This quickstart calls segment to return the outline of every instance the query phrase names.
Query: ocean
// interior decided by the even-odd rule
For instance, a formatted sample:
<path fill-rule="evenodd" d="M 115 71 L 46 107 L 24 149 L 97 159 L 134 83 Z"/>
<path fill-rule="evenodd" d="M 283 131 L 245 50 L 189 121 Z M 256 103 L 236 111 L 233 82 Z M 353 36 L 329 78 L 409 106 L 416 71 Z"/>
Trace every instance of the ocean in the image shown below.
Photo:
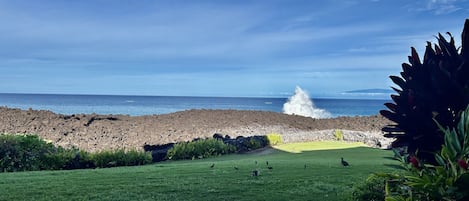
<path fill-rule="evenodd" d="M 110 95 L 66 95 L 44 94 L 0 94 L 0 106 L 4 106 L 12 108 L 43 110 L 48 110 L 62 114 L 122 114 L 134 116 L 160 114 L 164 114 L 193 109 L 221 109 L 250 110 L 283 112 L 283 107 L 289 98 L 271 98 L 217 97 L 200 97 L 166 96 L 132 96 Z M 391 100 L 361 99 L 338 99 L 312 98 L 313 107 L 328 111 L 333 117 L 344 116 L 365 116 L 378 114 L 380 110 L 385 109 L 383 104 Z"/>

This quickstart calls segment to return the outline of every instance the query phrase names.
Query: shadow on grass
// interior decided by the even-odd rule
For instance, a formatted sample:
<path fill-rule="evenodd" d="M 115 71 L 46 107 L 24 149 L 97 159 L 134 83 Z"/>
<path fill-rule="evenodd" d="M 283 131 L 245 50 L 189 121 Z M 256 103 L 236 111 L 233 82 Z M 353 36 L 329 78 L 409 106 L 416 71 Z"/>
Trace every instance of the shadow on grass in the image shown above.
<path fill-rule="evenodd" d="M 246 153 L 241 154 L 237 154 L 235 155 L 255 156 L 259 156 L 275 154 L 292 156 L 293 155 L 301 155 L 316 154 L 320 155 L 323 153 L 337 153 L 337 154 L 350 152 L 351 153 L 361 154 L 365 154 L 373 150 L 377 151 L 388 152 L 388 150 L 379 149 L 368 147 L 361 146 L 357 147 L 353 147 L 337 148 L 335 147 L 330 149 L 308 150 L 298 150 L 294 152 L 288 151 L 287 150 L 276 147 L 269 147 L 271 146 L 267 147 L 256 150 Z M 388 156 L 383 156 L 379 158 L 389 159 L 388 160 L 396 161 L 397 163 L 397 160 L 392 157 Z"/>
<path fill-rule="evenodd" d="M 304 158 L 305 160 L 314 159 L 326 160 L 328 161 L 333 160 L 337 160 L 339 165 L 342 157 L 346 160 L 355 160 L 366 161 L 369 159 L 372 161 L 382 161 L 381 164 L 385 163 L 387 167 L 392 167 L 393 169 L 399 167 L 398 161 L 393 158 L 394 157 L 386 156 L 387 154 L 392 155 L 392 151 L 366 147 L 361 146 L 359 147 L 353 147 L 339 148 L 335 147 L 331 149 L 309 150 L 295 150 L 295 152 L 285 151 L 285 149 L 279 149 L 278 147 L 274 147 L 264 148 L 258 151 L 253 152 L 249 153 L 243 154 L 244 156 L 255 157 L 271 157 L 280 157 L 286 159 L 294 157 L 295 158 Z"/>

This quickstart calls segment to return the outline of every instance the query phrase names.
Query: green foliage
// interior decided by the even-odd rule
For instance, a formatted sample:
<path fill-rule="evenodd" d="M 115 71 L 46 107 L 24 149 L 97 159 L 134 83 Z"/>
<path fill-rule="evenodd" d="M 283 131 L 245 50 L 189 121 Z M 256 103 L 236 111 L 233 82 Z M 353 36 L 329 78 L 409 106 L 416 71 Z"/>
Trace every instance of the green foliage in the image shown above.
<path fill-rule="evenodd" d="M 283 140 L 281 135 L 280 134 L 272 133 L 267 135 L 266 136 L 267 140 L 269 145 L 276 145 L 283 144 Z"/>
<path fill-rule="evenodd" d="M 221 140 L 217 139 L 202 139 L 196 141 L 188 142 L 184 142 L 176 143 L 168 152 L 168 157 L 170 160 L 189 159 L 206 158 L 225 154 L 234 153 L 236 152 L 236 148 L 234 146 L 225 144 Z"/>
<path fill-rule="evenodd" d="M 352 196 L 348 199 L 351 201 L 380 201 L 384 200 L 385 196 L 385 187 L 386 179 L 383 177 L 378 176 L 374 174 L 368 177 L 364 183 L 360 183 L 353 186 Z"/>
<path fill-rule="evenodd" d="M 261 144 L 261 142 L 255 138 L 249 138 L 249 140 L 247 140 L 244 142 L 244 146 L 248 148 L 248 150 L 254 150 L 264 147 Z"/>
<path fill-rule="evenodd" d="M 94 163 L 91 158 L 89 153 L 84 151 L 80 151 L 77 149 L 65 149 L 61 147 L 58 147 L 56 152 L 54 153 L 47 154 L 43 162 L 49 170 L 59 170 L 66 169 L 64 170 L 76 169 L 91 168 L 95 167 Z"/>
<path fill-rule="evenodd" d="M 402 195 L 411 194 L 411 189 L 407 186 L 401 184 L 406 181 L 405 176 L 398 173 L 375 173 L 370 175 L 364 184 L 360 184 L 355 187 L 352 198 L 349 200 L 357 201 L 374 200 L 397 201 L 411 201 L 414 199 L 402 196 Z M 420 201 L 424 201 L 424 199 Z"/>
<path fill-rule="evenodd" d="M 146 164 L 151 163 L 152 158 L 150 153 L 133 150 L 126 151 L 122 149 L 116 150 L 106 150 L 91 154 L 90 156 L 96 167 L 106 168 L 106 167 L 129 166 L 143 165 Z"/>
<path fill-rule="evenodd" d="M 454 39 L 450 34 L 450 41 L 447 41 L 440 33 L 438 36 L 438 43 L 433 46 L 429 41 L 428 43 L 422 63 L 414 47 L 411 50 L 411 56 L 409 56 L 409 64 L 406 63 L 402 64 L 402 68 L 401 77 L 395 76 L 390 76 L 391 79 L 399 88 L 392 88 L 398 93 L 390 96 L 394 102 L 385 104 L 388 109 L 379 112 L 384 116 L 398 125 L 383 128 L 383 131 L 390 132 L 384 136 L 396 138 L 392 145 L 395 147 L 408 146 L 408 151 L 413 154 L 418 150 L 418 157 L 423 160 L 436 164 L 432 153 L 438 152 L 444 141 L 444 135 L 433 120 L 436 119 L 442 126 L 451 128 L 455 127 L 459 119 L 459 115 L 469 103 L 469 19 L 466 19 L 462 36 L 462 44 L 461 48 L 456 47 Z"/>
<path fill-rule="evenodd" d="M 21 171 L 35 170 L 48 169 L 47 164 L 44 164 L 43 162 L 49 154 L 53 153 L 57 150 L 53 145 L 42 140 L 38 136 L 32 135 L 8 135 L 4 134 L 0 136 L 0 170 L 4 172 Z"/>
<path fill-rule="evenodd" d="M 334 133 L 335 139 L 338 141 L 343 141 L 343 137 L 344 138 L 342 130 L 338 129 L 336 129 Z"/>
<path fill-rule="evenodd" d="M 96 153 L 90 153 L 76 149 L 65 149 L 61 147 L 56 147 L 52 144 L 45 141 L 34 135 L 5 135 L 0 135 L 0 167 L 3 172 L 23 171 L 46 170 L 78 169 L 100 167 L 126 166 L 141 165 L 150 163 L 152 158 L 150 153 L 134 150 L 126 151 L 122 150 L 108 151 L 104 151 Z"/>
<path fill-rule="evenodd" d="M 408 174 L 403 176 L 399 175 L 393 177 L 392 179 L 398 179 L 398 188 L 387 188 L 392 189 L 386 193 L 387 200 L 452 200 L 456 201 L 463 200 L 469 200 L 469 190 L 467 187 L 469 184 L 468 160 L 469 154 L 469 105 L 465 111 L 461 113 L 461 118 L 456 128 L 444 128 L 438 123 L 440 128 L 445 135 L 443 147 L 440 152 L 434 155 L 438 164 L 434 165 L 426 163 L 414 156 L 410 156 L 407 160 L 408 155 L 401 156 L 399 159 L 402 163 Z M 405 189 L 408 191 L 396 191 L 396 189 Z M 385 176 L 390 178 L 390 173 Z"/>

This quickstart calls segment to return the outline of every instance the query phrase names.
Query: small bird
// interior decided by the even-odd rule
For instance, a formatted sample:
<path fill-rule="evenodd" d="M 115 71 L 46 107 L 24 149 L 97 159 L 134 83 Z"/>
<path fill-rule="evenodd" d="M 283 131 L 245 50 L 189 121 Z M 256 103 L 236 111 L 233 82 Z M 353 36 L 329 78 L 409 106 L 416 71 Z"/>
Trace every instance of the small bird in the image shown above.
<path fill-rule="evenodd" d="M 252 176 L 257 176 L 255 177 L 259 176 L 259 172 L 260 174 L 259 170 L 253 170 L 252 172 Z"/>
<path fill-rule="evenodd" d="M 308 168 L 307 167 L 306 163 L 304 166 L 304 169 Z"/>
<path fill-rule="evenodd" d="M 349 163 L 343 159 L 343 156 L 341 159 L 341 163 L 345 168 L 345 166 L 349 166 Z"/>
<path fill-rule="evenodd" d="M 269 162 L 267 161 L 266 160 L 266 165 L 269 166 Z"/>
<path fill-rule="evenodd" d="M 272 170 L 274 168 L 271 166 L 266 167 L 270 170 Z"/>
<path fill-rule="evenodd" d="M 215 164 L 213 163 L 210 167 L 210 168 L 214 168 Z"/>
<path fill-rule="evenodd" d="M 235 166 L 234 168 L 235 170 L 239 170 L 239 168 Z"/>
<path fill-rule="evenodd" d="M 258 164 L 256 159 L 255 164 L 257 165 Z"/>

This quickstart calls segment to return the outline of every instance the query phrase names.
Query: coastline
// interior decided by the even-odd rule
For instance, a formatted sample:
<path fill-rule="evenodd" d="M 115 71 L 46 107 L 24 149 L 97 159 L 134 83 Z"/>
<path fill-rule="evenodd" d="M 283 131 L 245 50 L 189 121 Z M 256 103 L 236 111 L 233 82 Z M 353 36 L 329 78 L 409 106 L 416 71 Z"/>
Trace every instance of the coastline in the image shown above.
<path fill-rule="evenodd" d="M 150 145 L 184 141 L 200 138 L 210 137 L 215 133 L 233 137 L 240 136 L 265 135 L 271 133 L 281 134 L 285 142 L 293 142 L 317 140 L 333 140 L 335 130 L 342 130 L 345 141 L 361 141 L 371 146 L 378 144 L 386 145 L 391 141 L 381 136 L 381 127 L 392 123 L 380 115 L 347 117 L 339 117 L 327 119 L 317 119 L 274 112 L 237 110 L 209 110 L 205 109 L 184 111 L 167 114 L 138 116 L 120 115 L 81 114 L 63 115 L 44 110 L 23 110 L 4 107 L 0 107 L 0 133 L 13 133 L 36 134 L 42 138 L 64 147 L 76 147 L 83 150 L 94 151 L 123 148 L 128 149 L 142 149 L 143 145 Z"/>

